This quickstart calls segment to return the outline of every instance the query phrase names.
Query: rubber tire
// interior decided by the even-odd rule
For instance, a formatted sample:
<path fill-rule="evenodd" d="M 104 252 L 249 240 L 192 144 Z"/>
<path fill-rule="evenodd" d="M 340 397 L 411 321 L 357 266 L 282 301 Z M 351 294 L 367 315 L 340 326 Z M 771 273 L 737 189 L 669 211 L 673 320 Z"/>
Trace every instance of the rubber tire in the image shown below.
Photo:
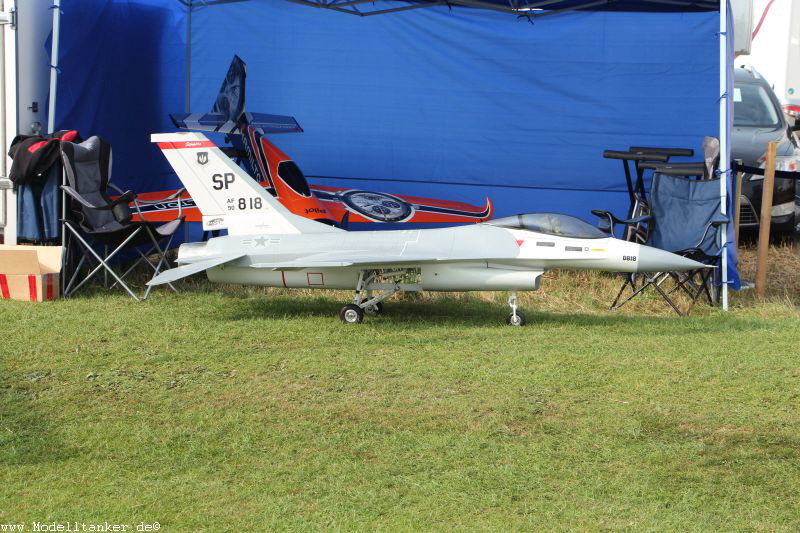
<path fill-rule="evenodd" d="M 520 327 L 526 325 L 527 321 L 525 316 L 522 312 L 518 311 L 516 313 L 517 322 L 513 322 L 514 314 L 510 312 L 506 320 L 506 324 L 511 326 Z"/>
<path fill-rule="evenodd" d="M 339 315 L 342 322 L 346 324 L 358 324 L 363 322 L 364 315 L 364 311 L 358 306 L 354 304 L 347 304 L 341 308 Z"/>
<path fill-rule="evenodd" d="M 375 304 L 367 307 L 364 310 L 367 315 L 378 315 L 383 314 L 384 310 L 383 302 L 379 302 Z"/>
<path fill-rule="evenodd" d="M 770 232 L 770 239 L 775 242 L 790 241 L 793 239 L 796 231 L 796 225 L 797 223 L 796 218 L 793 214 L 789 221 L 784 223 L 771 225 Z"/>

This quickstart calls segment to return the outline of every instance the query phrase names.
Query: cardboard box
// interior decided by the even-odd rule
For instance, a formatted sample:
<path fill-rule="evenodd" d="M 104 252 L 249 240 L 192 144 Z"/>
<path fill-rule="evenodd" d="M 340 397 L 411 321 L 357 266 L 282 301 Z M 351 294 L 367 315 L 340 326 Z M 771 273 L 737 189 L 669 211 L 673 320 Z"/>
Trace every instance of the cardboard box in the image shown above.
<path fill-rule="evenodd" d="M 61 266 L 62 246 L 20 246 L 0 245 L 0 299 L 11 299 L 27 301 L 38 301 L 51 300 L 59 297 L 59 279 Z"/>

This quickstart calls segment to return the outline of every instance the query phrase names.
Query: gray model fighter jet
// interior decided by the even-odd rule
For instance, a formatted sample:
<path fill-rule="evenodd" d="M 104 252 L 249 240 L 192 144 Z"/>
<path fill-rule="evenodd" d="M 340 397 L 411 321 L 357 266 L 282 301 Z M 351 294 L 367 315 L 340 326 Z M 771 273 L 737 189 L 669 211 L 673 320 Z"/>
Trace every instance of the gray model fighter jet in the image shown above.
<path fill-rule="evenodd" d="M 650 272 L 695 270 L 706 265 L 662 250 L 612 238 L 587 223 L 567 215 L 540 213 L 513 216 L 466 226 L 430 229 L 350 232 L 292 214 L 200 132 L 154 134 L 152 136 L 201 210 L 205 227 L 227 227 L 228 235 L 200 243 L 181 244 L 177 261 L 182 266 L 163 272 L 150 281 L 150 285 L 167 283 L 206 270 L 209 281 L 291 288 L 355 289 L 354 302 L 341 308 L 340 317 L 344 323 L 361 323 L 365 313 L 380 313 L 384 299 L 399 291 L 510 291 L 508 324 L 522 326 L 526 320 L 517 307 L 516 291 L 538 289 L 541 275 L 549 268 L 590 269 L 616 272 Z"/>

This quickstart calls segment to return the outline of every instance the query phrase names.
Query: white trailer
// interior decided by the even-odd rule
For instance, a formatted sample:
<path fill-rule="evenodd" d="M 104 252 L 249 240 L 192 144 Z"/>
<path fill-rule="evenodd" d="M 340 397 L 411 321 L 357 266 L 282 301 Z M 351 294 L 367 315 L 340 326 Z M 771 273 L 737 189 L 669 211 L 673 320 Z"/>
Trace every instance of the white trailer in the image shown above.
<path fill-rule="evenodd" d="M 48 100 L 51 72 L 50 60 L 45 45 L 53 27 L 53 20 L 58 17 L 57 10 L 52 9 L 54 3 L 44 0 L 0 0 L 0 148 L 3 153 L 0 157 L 0 235 L 5 244 L 16 244 L 16 199 L 8 177 L 11 161 L 6 155 L 12 139 L 18 134 L 44 133 L 48 131 Z"/>
<path fill-rule="evenodd" d="M 750 55 L 743 55 L 737 58 L 737 65 L 749 65 L 754 67 L 773 87 L 787 114 L 796 118 L 800 117 L 800 0 L 753 0 L 753 29 Z"/>

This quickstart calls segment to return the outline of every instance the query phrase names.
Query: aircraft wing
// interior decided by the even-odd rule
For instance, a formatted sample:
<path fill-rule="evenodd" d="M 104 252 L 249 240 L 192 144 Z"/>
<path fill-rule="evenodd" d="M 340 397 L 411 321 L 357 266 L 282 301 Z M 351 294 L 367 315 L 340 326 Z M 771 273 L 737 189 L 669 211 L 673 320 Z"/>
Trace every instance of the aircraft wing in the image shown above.
<path fill-rule="evenodd" d="M 473 258 L 441 258 L 426 256 L 377 256 L 355 255 L 323 253 L 316 254 L 290 261 L 264 262 L 252 263 L 246 266 L 253 268 L 260 268 L 281 271 L 287 271 L 314 268 L 359 267 L 375 267 L 390 266 L 407 267 L 420 264 L 465 260 Z M 238 260 L 249 255 L 240 253 L 217 257 L 188 264 L 162 272 L 149 281 L 147 285 L 158 285 L 168 283 L 211 268 Z M 483 260 L 492 260 L 485 258 L 474 258 Z"/>
<path fill-rule="evenodd" d="M 310 268 L 317 268 L 373 266 L 389 265 L 404 266 L 426 263 L 432 263 L 456 260 L 451 258 L 446 259 L 427 256 L 362 256 L 342 254 L 326 254 L 313 255 L 286 262 L 262 262 L 250 264 L 250 268 L 265 268 L 275 270 L 296 270 Z"/>
<path fill-rule="evenodd" d="M 231 254 L 188 264 L 161 272 L 146 284 L 151 286 L 169 283 L 188 276 L 208 269 L 217 266 L 239 259 L 247 254 Z"/>

